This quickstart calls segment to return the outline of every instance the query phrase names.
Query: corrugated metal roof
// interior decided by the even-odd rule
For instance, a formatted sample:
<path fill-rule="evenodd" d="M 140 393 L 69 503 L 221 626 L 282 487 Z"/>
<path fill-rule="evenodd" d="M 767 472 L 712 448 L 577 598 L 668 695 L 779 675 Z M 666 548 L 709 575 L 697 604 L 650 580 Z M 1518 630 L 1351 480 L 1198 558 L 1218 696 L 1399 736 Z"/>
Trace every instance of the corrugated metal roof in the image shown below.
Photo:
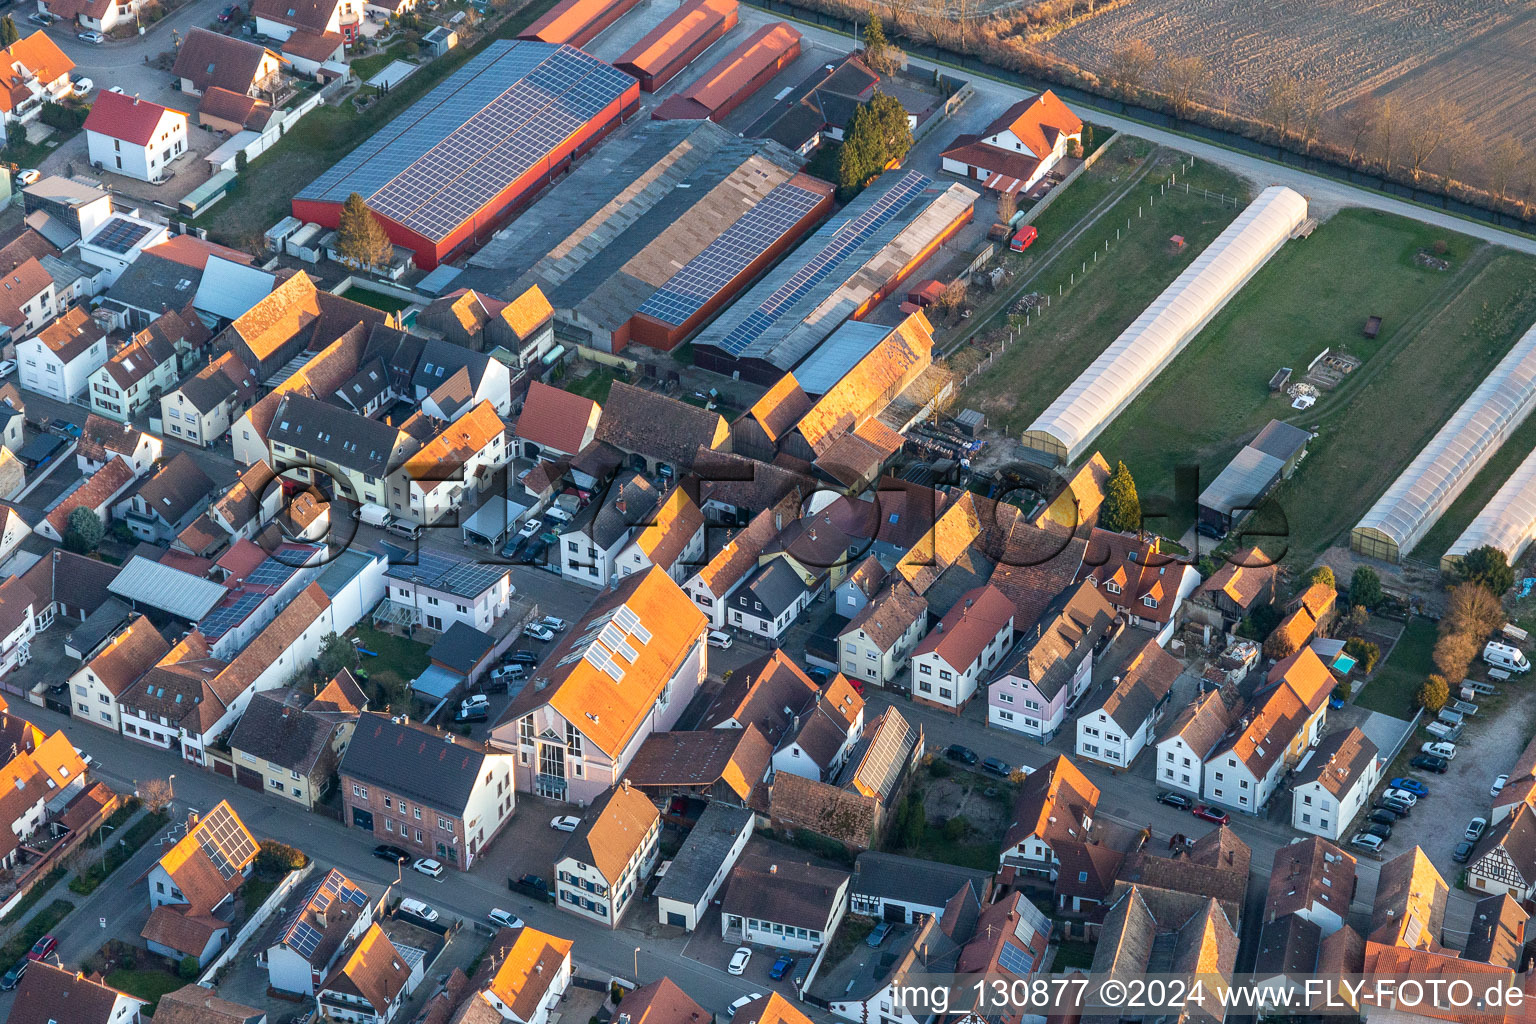
<path fill-rule="evenodd" d="M 1265 493 L 1278 477 L 1285 464 L 1282 460 L 1250 446 L 1245 446 L 1199 496 L 1199 505 L 1230 516 L 1236 508 L 1251 508 L 1257 498 Z"/>
<path fill-rule="evenodd" d="M 812 396 L 824 395 L 887 336 L 891 329 L 883 325 L 850 320 L 838 327 L 795 370 L 795 378 L 805 393 Z"/>
<path fill-rule="evenodd" d="M 152 607 L 188 621 L 197 621 L 207 615 L 226 595 L 226 588 L 222 585 L 135 554 L 108 586 L 109 591 L 138 605 Z"/>

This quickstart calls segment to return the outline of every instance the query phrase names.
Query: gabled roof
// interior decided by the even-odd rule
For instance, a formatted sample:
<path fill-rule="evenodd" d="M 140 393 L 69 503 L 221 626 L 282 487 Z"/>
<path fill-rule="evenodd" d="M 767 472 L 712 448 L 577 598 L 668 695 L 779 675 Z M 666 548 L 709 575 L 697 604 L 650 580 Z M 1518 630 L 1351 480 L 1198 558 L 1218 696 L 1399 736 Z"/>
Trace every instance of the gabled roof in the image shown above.
<path fill-rule="evenodd" d="M 1366 770 L 1378 759 L 1379 751 L 1375 744 L 1357 727 L 1332 732 L 1321 740 L 1311 753 L 1307 764 L 1299 769 L 1292 783 L 1292 789 L 1315 782 L 1336 797 L 1341 797 L 1366 776 Z"/>
<path fill-rule="evenodd" d="M 663 498 L 653 517 L 643 525 L 632 541 L 648 558 L 652 564 L 670 569 L 693 539 L 704 527 L 704 516 L 681 486 L 675 485 Z"/>
<path fill-rule="evenodd" d="M 680 470 L 689 469 L 698 447 L 717 448 L 729 438 L 728 426 L 720 415 L 679 400 L 620 382 L 612 384 L 595 437 L 623 451 L 664 462 Z"/>
<path fill-rule="evenodd" d="M 823 931 L 835 906 L 842 900 L 842 889 L 851 876 L 845 871 L 749 852 L 740 859 L 729 875 L 722 903 L 722 913 Z"/>
<path fill-rule="evenodd" d="M 648 788 L 688 787 L 704 789 L 723 781 L 745 804 L 766 774 L 773 755 L 773 746 L 755 724 L 742 729 L 707 729 L 653 734 L 646 739 L 625 769 L 625 776 L 635 787 Z"/>
<path fill-rule="evenodd" d="M 195 506 L 209 497 L 214 488 L 214 483 L 190 455 L 183 451 L 177 453 L 138 489 L 138 496 L 152 512 L 171 524 L 175 524 Z"/>
<path fill-rule="evenodd" d="M 66 970 L 44 961 L 31 963 L 18 986 L 8 1019 L 12 1024 L 114 1024 L 112 1012 L 120 998 L 140 1003 L 138 1010 L 148 1007 L 147 1001 L 128 995 L 72 970 Z"/>
<path fill-rule="evenodd" d="M 1011 849 L 1032 836 L 1050 844 L 1060 841 L 1087 841 L 1085 821 L 1093 818 L 1100 792 L 1065 754 L 1059 756 L 1030 774 L 1020 788 L 1013 807 L 1013 821 L 1005 833 L 1003 849 Z"/>
<path fill-rule="evenodd" d="M 1521 966 L 1528 925 L 1529 915 L 1508 893 L 1480 899 L 1475 906 L 1468 941 L 1463 953 L 1463 958 L 1513 970 Z"/>
<path fill-rule="evenodd" d="M 1147 720 L 1158 705 L 1167 695 L 1183 669 L 1182 664 L 1159 646 L 1155 638 L 1150 636 L 1126 664 L 1119 683 L 1108 692 L 1098 709 L 1109 715 L 1126 735 L 1134 735 Z"/>
<path fill-rule="evenodd" d="M 1313 906 L 1325 907 L 1346 921 L 1356 885 L 1356 858 L 1325 839 L 1314 836 L 1292 842 L 1277 851 L 1269 878 L 1265 917 L 1271 919 L 1304 911 Z"/>
<path fill-rule="evenodd" d="M 882 588 L 840 632 L 839 637 L 861 631 L 880 650 L 889 651 L 914 623 L 925 621 L 928 609 L 927 601 L 903 581 L 897 580 Z"/>
<path fill-rule="evenodd" d="M 144 251 L 150 254 L 199 271 L 205 270 L 210 257 L 215 257 L 231 262 L 249 265 L 255 261 L 250 254 L 205 240 L 194 234 L 176 234 Z"/>
<path fill-rule="evenodd" d="M 1255 600 L 1270 589 L 1280 568 L 1256 546 L 1231 557 L 1197 589 L 1197 595 L 1219 593 L 1242 609 L 1247 610 Z"/>
<path fill-rule="evenodd" d="M 350 954 L 323 983 L 322 991 L 332 991 L 358 996 L 383 1015 L 407 984 L 411 973 L 410 965 L 393 944 L 378 923 L 373 923 L 360 938 Z"/>
<path fill-rule="evenodd" d="M 625 1012 L 629 1015 L 631 1024 L 700 1024 L 710 1014 L 667 977 L 663 977 L 658 980 L 631 991 L 624 996 Z"/>
<path fill-rule="evenodd" d="M 15 330 L 24 325 L 29 317 L 20 308 L 53 285 L 53 278 L 37 257 L 30 257 L 0 275 L 0 323 Z"/>
<path fill-rule="evenodd" d="M 700 724 L 700 728 L 713 729 L 728 721 L 734 721 L 740 727 L 756 726 L 775 745 L 796 717 L 816 698 L 818 687 L 800 667 L 780 649 L 775 648 L 771 653 L 738 668 L 722 686 Z"/>
<path fill-rule="evenodd" d="M 131 467 L 119 457 L 112 457 L 101 470 L 81 481 L 79 485 L 69 492 L 61 502 L 48 512 L 44 519 L 61 539 L 68 531 L 68 520 L 74 509 L 83 507 L 96 510 L 106 505 L 125 490 L 136 478 Z"/>
<path fill-rule="evenodd" d="M 801 420 L 811 408 L 812 403 L 792 373 L 786 373 L 756 402 L 750 407 L 744 415 L 754 420 L 769 441 L 775 443 Z"/>
<path fill-rule="evenodd" d="M 42 329 L 35 337 L 64 363 L 68 364 L 81 355 L 106 336 L 106 329 L 81 307 L 75 306 Z"/>
<path fill-rule="evenodd" d="M 1205 759 L 1227 731 L 1233 719 L 1231 711 L 1219 690 L 1209 690 L 1181 711 L 1158 737 L 1157 742 L 1161 743 L 1177 737 L 1182 739 L 1197 757 Z"/>
<path fill-rule="evenodd" d="M 40 83 L 50 83 L 72 71 L 75 65 L 43 30 L 36 30 L 30 35 L 17 41 L 0 52 L 0 107 L 7 112 L 13 111 L 33 95 L 27 87 L 27 72 L 35 76 Z M 13 70 L 19 65 L 22 71 Z"/>
<path fill-rule="evenodd" d="M 338 0 L 252 0 L 251 16 L 277 22 L 281 24 L 317 32 L 324 32 L 335 13 Z"/>
<path fill-rule="evenodd" d="M 570 956 L 573 942 L 526 926 L 517 931 L 488 987 L 488 992 L 510 1009 L 517 1019 L 525 1021 L 532 1019 L 537 1010 L 544 1005 L 559 977 L 561 968 Z"/>
<path fill-rule="evenodd" d="M 818 456 L 823 455 L 838 438 L 883 410 L 896 397 L 901 385 L 930 363 L 933 345 L 932 326 L 920 310 L 908 316 L 850 370 L 796 423 L 795 428 Z"/>
<path fill-rule="evenodd" d="M 241 716 L 228 740 L 230 748 L 265 760 L 284 769 L 298 772 L 301 776 L 308 777 L 331 742 L 340 723 L 334 717 L 308 714 L 296 701 L 290 699 L 290 692 L 278 690 L 255 693 Z"/>
<path fill-rule="evenodd" d="M 966 593 L 914 650 L 913 657 L 934 653 L 961 672 L 977 661 L 996 636 L 1008 626 L 1014 615 L 1014 604 L 1000 591 L 988 584 Z"/>
<path fill-rule="evenodd" d="M 696 572 L 695 577 L 699 579 L 716 599 L 723 599 L 736 583 L 743 579 L 750 570 L 756 566 L 758 558 L 766 547 L 776 538 L 778 531 L 775 514 L 770 508 L 756 514 L 744 529 L 738 532 Z"/>
<path fill-rule="evenodd" d="M 162 996 L 156 1006 L 154 1017 L 156 1024 L 259 1024 L 266 1015 L 266 1011 L 221 998 L 211 989 L 193 983 Z"/>
<path fill-rule="evenodd" d="M 591 441 L 602 413 L 601 405 L 590 399 L 535 380 L 530 386 L 514 431 L 519 438 L 568 454 L 578 453 Z"/>
<path fill-rule="evenodd" d="M 160 858 L 158 866 L 166 871 L 186 899 L 187 911 L 192 914 L 208 914 L 239 889 L 244 880 L 244 872 L 255 860 L 258 850 L 257 842 L 227 801 L 221 801 L 208 813 L 192 822 L 183 837 Z"/>
<path fill-rule="evenodd" d="M 375 785 L 394 794 L 407 794 L 439 810 L 462 811 L 467 805 L 488 756 L 482 746 L 454 738 L 451 734 L 384 714 L 366 713 L 361 715 L 340 766 L 341 773 Z"/>
<path fill-rule="evenodd" d="M 636 856 L 641 853 L 650 830 L 659 824 L 660 813 L 646 794 L 626 781 L 609 790 L 589 807 L 575 831 L 569 836 L 556 860 L 572 859 L 596 868 L 611 885 L 615 885 Z"/>
<path fill-rule="evenodd" d="M 169 113 L 185 119 L 187 114 L 125 93 L 105 91 L 96 96 L 83 126 L 85 130 L 141 147 L 151 143 L 163 117 Z"/>
<path fill-rule="evenodd" d="M 1372 915 L 1369 941 L 1424 950 L 1438 950 L 1448 894 L 1448 886 L 1423 851 L 1417 846 L 1385 863 L 1380 869 Z"/>
<path fill-rule="evenodd" d="M 324 970 L 329 967 L 349 932 L 362 915 L 371 913 L 370 900 L 367 893 L 337 869 L 333 868 L 318 877 L 302 891 L 297 905 L 283 925 L 281 933 L 276 936 L 274 945 L 286 947 L 306 961 L 316 970 Z"/>
<path fill-rule="evenodd" d="M 1050 154 L 1059 136 L 1081 134 L 1083 124 L 1050 89 L 1033 98 L 1020 101 L 1011 106 L 982 131 L 982 137 L 989 137 L 1007 131 L 1016 136 L 1028 151 L 1040 159 Z"/>
<path fill-rule="evenodd" d="M 212 87 L 222 88 L 238 95 L 247 95 L 256 81 L 262 60 L 266 57 L 282 61 L 275 52 L 235 36 L 228 36 L 199 27 L 193 27 L 187 33 L 178 49 L 172 75 L 190 80 L 197 91 L 203 92 Z"/>
<path fill-rule="evenodd" d="M 922 727 L 910 725 L 895 707 L 889 707 L 866 727 L 864 739 L 854 749 L 839 778 L 839 783 L 863 796 L 890 802 L 923 740 Z"/>
<path fill-rule="evenodd" d="M 115 635 L 102 650 L 86 664 L 86 668 L 115 696 L 120 695 L 169 652 L 170 646 L 145 616 L 139 615 Z"/>

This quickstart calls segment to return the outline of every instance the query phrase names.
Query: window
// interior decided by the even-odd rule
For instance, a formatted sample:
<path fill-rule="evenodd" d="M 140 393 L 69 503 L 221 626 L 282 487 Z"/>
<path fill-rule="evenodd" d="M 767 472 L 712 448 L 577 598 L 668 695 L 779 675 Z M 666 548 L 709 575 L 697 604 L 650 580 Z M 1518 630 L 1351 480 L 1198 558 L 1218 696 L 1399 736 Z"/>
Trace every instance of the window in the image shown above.
<path fill-rule="evenodd" d="M 945 681 L 951 681 L 953 677 L 952 673 L 947 670 L 941 670 L 939 674 L 941 679 Z"/>
<path fill-rule="evenodd" d="M 355 784 L 354 783 L 352 790 L 355 797 L 366 799 L 368 795 L 366 787 L 361 787 Z"/>
<path fill-rule="evenodd" d="M 999 697 L 1000 702 L 1010 704 L 1014 703 L 1014 697 L 1010 694 L 1000 692 Z"/>
<path fill-rule="evenodd" d="M 919 664 L 919 670 L 921 674 L 928 675 L 932 675 L 932 669 L 930 665 L 926 663 Z"/>

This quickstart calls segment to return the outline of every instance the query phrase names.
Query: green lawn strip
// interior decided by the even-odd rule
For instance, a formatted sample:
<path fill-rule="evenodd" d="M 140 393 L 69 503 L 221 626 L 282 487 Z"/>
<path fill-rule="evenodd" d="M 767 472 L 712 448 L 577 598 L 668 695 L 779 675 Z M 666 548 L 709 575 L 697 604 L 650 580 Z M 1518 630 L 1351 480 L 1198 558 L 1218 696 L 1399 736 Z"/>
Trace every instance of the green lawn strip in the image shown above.
<path fill-rule="evenodd" d="M 1437 639 L 1437 630 L 1433 621 L 1416 616 L 1407 623 L 1401 636 L 1384 662 L 1378 665 L 1375 672 L 1356 698 L 1355 704 L 1396 717 L 1412 718 L 1416 692 L 1426 677 L 1435 671 L 1431 656 Z"/>
<path fill-rule="evenodd" d="M 1025 289 L 1049 295 L 1052 305 L 1027 328 L 1022 317 L 1013 317 L 1018 339 L 966 391 L 960 404 L 986 412 L 993 425 L 1015 436 L 1021 432 L 1208 246 L 1242 209 L 1173 189 L 1148 206 L 1148 197 L 1176 169 L 1182 153 L 1159 154 L 1156 167 Z M 1214 165 L 1197 165 L 1186 175 L 1193 186 L 1234 195 L 1242 189 L 1237 179 Z M 1168 240 L 1175 234 L 1185 237 L 1185 247 L 1176 251 Z M 1112 241 L 1117 227 L 1123 232 L 1119 242 Z M 1106 237 L 1112 240 L 1108 251 L 1103 250 Z"/>
<path fill-rule="evenodd" d="M 105 851 L 103 856 L 69 882 L 70 890 L 80 895 L 88 895 L 166 826 L 170 816 L 163 812 L 147 814 L 121 834 L 115 829 L 104 834 L 100 829 L 87 842 L 89 846 L 98 846 Z"/>
<path fill-rule="evenodd" d="M 1449 303 L 1444 305 L 1400 348 L 1359 393 L 1320 423 L 1321 434 L 1292 478 L 1275 491 L 1274 504 L 1288 512 L 1286 562 L 1299 566 L 1310 565 L 1321 551 L 1344 536 L 1483 379 L 1536 318 L 1536 257 L 1491 249 L 1492 257 Z"/>
<path fill-rule="evenodd" d="M 107 985 L 148 1001 L 147 1011 L 152 1015 L 162 996 L 185 986 L 187 982 L 176 975 L 166 971 L 155 969 L 123 969 L 111 971 L 104 979 Z"/>
<path fill-rule="evenodd" d="M 240 894 L 247 918 L 255 913 L 277 887 L 285 876 L 270 876 L 258 874 L 246 880 L 241 887 Z"/>
<path fill-rule="evenodd" d="M 587 398 L 600 404 L 604 404 L 615 378 L 614 372 L 606 368 L 598 368 L 577 379 L 564 381 L 561 386 L 567 391 Z"/>
<path fill-rule="evenodd" d="M 1440 559 L 1526 457 L 1536 448 L 1536 416 L 1528 418 L 1502 445 L 1413 550 L 1413 557 L 1438 565 Z"/>
<path fill-rule="evenodd" d="M 355 77 L 362 82 L 367 81 L 395 61 L 403 58 L 405 51 L 405 42 L 401 41 L 390 45 L 384 52 L 353 60 L 349 65 Z"/>
<path fill-rule="evenodd" d="M 196 223 L 209 231 L 212 240 L 251 252 L 260 249 L 262 232 L 291 213 L 291 199 L 304 187 L 477 54 L 494 38 L 511 38 L 553 6 L 554 0 L 534 0 L 502 24 L 496 33 L 470 46 L 456 48 L 425 66 L 379 98 L 366 111 L 358 111 L 349 98 L 336 107 L 323 106 L 311 112 L 244 170 L 223 200 Z"/>
<path fill-rule="evenodd" d="M 410 305 L 409 301 L 370 288 L 354 285 L 346 290 L 344 297 L 355 302 L 390 313 L 395 313 Z"/>
<path fill-rule="evenodd" d="M 45 906 L 22 926 L 18 931 L 0 950 L 0 964 L 11 965 L 24 956 L 36 942 L 67 917 L 74 908 L 74 904 L 68 900 L 56 899 Z"/>
<path fill-rule="evenodd" d="M 1270 419 L 1280 418 L 1308 427 L 1318 414 L 1293 412 L 1287 398 L 1270 394 L 1267 383 L 1278 368 L 1292 366 L 1294 380 L 1326 348 L 1365 360 L 1355 374 L 1367 373 L 1370 358 L 1393 340 L 1399 330 L 1411 330 L 1410 318 L 1440 296 L 1451 275 L 1415 264 L 1413 255 L 1442 237 L 1450 243 L 1448 255 L 1458 266 L 1475 246 L 1472 240 L 1400 218 L 1363 210 L 1346 210 L 1322 225 L 1307 239 L 1288 242 L 1188 346 L 1099 437 L 1097 446 L 1111 461 L 1122 460 L 1134 471 L 1140 493 L 1172 496 L 1174 468 L 1182 463 L 1199 465 L 1202 485 L 1214 478 L 1243 445 Z M 1375 340 L 1365 340 L 1361 330 L 1368 315 L 1383 315 L 1383 329 Z M 1190 524 L 1177 509 L 1168 529 L 1176 535 Z"/>
<path fill-rule="evenodd" d="M 0 927 L 7 927 L 24 916 L 67 874 L 67 869 L 59 865 L 53 869 L 26 894 L 21 900 L 4 918 L 0 918 Z"/>
<path fill-rule="evenodd" d="M 360 656 L 360 665 L 367 672 L 371 698 L 388 700 L 391 696 L 404 694 L 408 683 L 420 675 L 430 663 L 427 645 L 393 634 L 380 631 L 365 623 L 360 623 L 352 633 L 362 641 L 362 646 L 376 653 L 377 657 Z"/>
<path fill-rule="evenodd" d="M 1062 973 L 1069 968 L 1080 968 L 1085 971 L 1091 968 L 1095 952 L 1096 944 L 1081 940 L 1065 940 L 1058 945 L 1052 968 L 1053 973 Z"/>

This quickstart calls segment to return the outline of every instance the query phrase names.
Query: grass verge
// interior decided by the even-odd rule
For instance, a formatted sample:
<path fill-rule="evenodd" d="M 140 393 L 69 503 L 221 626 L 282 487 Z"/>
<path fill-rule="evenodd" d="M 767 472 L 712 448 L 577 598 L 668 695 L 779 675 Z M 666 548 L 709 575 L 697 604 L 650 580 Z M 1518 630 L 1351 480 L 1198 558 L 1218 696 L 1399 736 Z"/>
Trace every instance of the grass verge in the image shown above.
<path fill-rule="evenodd" d="M 355 627 L 353 634 L 362 640 L 362 646 L 375 653 L 377 657 L 360 656 L 360 664 L 368 676 L 367 686 L 370 698 L 378 701 L 380 705 L 401 700 L 408 692 L 407 687 L 430 663 L 427 645 L 394 634 L 383 632 L 364 622 Z"/>
<path fill-rule="evenodd" d="M 0 963 L 9 965 L 22 958 L 40 938 L 47 934 L 58 924 L 65 919 L 74 908 L 74 904 L 68 900 L 56 899 L 45 906 L 21 927 L 19 931 L 0 949 Z"/>
<path fill-rule="evenodd" d="M 36 885 L 28 893 L 4 918 L 0 918 L 0 927 L 6 927 L 25 916 L 67 873 L 66 867 L 58 866 L 53 869 Z"/>
<path fill-rule="evenodd" d="M 163 995 L 183 987 L 187 983 L 178 976 L 166 971 L 155 969 L 130 969 L 122 968 L 109 973 L 105 979 L 107 985 L 148 1001 L 147 1012 L 152 1015 Z"/>
<path fill-rule="evenodd" d="M 89 845 L 101 844 L 105 854 L 69 882 L 69 889 L 79 895 L 89 895 L 116 870 L 165 827 L 169 820 L 169 814 L 163 812 L 147 814 L 120 835 L 115 830 L 104 835 L 101 829 L 87 841 Z M 121 808 L 114 817 L 122 813 Z"/>

